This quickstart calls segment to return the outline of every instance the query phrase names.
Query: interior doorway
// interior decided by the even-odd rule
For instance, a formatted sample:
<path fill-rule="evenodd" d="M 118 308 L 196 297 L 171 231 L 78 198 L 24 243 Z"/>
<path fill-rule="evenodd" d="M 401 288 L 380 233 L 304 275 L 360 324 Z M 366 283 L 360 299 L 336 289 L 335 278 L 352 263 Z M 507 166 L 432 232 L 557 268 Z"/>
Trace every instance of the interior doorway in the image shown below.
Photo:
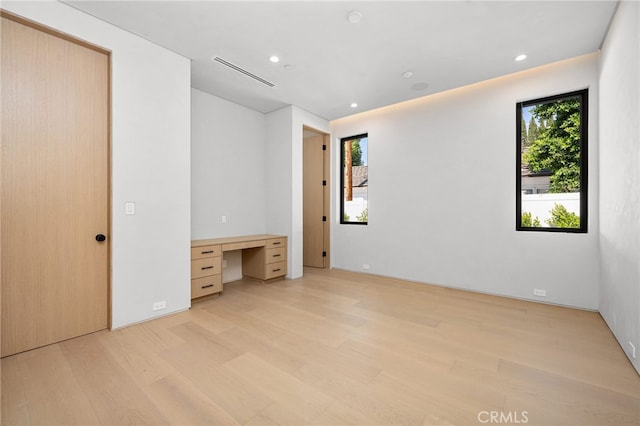
<path fill-rule="evenodd" d="M 304 126 L 303 131 L 303 265 L 308 267 L 323 268 L 329 268 L 330 214 L 330 200 L 329 195 L 330 183 L 329 178 L 330 174 L 329 165 L 330 153 L 329 134 Z"/>
<path fill-rule="evenodd" d="M 107 328 L 109 320 L 109 165 L 110 56 L 106 51 L 3 11 L 1 30 L 1 124 L 2 156 L 0 166 L 1 287 L 1 353 L 3 357 Z"/>

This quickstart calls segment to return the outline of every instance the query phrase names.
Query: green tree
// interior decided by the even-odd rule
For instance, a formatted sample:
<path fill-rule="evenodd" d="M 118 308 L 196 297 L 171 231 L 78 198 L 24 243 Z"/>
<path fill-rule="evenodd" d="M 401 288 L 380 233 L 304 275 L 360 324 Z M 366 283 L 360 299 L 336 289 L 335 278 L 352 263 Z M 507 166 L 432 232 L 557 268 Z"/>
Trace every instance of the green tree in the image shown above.
<path fill-rule="evenodd" d="M 563 205 L 559 204 L 555 204 L 553 208 L 550 212 L 552 217 L 545 222 L 550 226 L 556 228 L 580 228 L 580 220 L 579 216 L 572 212 L 569 212 Z"/>
<path fill-rule="evenodd" d="M 524 119 L 522 116 L 521 121 L 521 143 L 523 147 L 527 147 L 529 145 L 527 127 Z"/>
<path fill-rule="evenodd" d="M 359 140 L 356 140 L 352 141 L 352 165 L 353 167 L 362 165 L 362 153 L 360 145 Z"/>
<path fill-rule="evenodd" d="M 356 216 L 356 219 L 360 222 L 368 222 L 368 208 L 366 208 L 362 211 L 361 215 Z"/>
<path fill-rule="evenodd" d="M 534 143 L 537 138 L 538 138 L 539 134 L 540 133 L 539 128 L 535 119 L 533 116 L 530 117 L 528 128 L 527 137 L 527 141 L 525 145 L 527 147 Z"/>
<path fill-rule="evenodd" d="M 522 213 L 521 222 L 521 226 L 524 227 L 540 227 L 541 225 L 539 218 L 536 215 L 536 217 L 532 219 L 532 214 L 529 212 L 524 212 Z"/>
<path fill-rule="evenodd" d="M 546 125 L 540 132 L 539 136 L 534 140 L 523 155 L 523 159 L 531 171 L 536 172 L 547 170 L 552 173 L 549 192 L 557 193 L 564 192 L 576 192 L 580 190 L 580 98 L 572 98 L 564 100 L 537 105 L 531 110 L 532 116 L 535 116 L 537 121 Z"/>

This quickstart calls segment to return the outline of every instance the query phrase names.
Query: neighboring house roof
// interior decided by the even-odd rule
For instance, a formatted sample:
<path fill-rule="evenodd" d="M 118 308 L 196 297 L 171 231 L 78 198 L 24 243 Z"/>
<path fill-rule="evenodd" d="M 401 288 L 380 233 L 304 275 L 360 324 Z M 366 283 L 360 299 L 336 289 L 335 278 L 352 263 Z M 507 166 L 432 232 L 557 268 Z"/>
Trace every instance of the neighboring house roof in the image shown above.
<path fill-rule="evenodd" d="M 368 186 L 368 166 L 353 166 L 352 169 L 352 187 L 364 187 Z"/>
<path fill-rule="evenodd" d="M 542 170 L 539 172 L 533 172 L 529 170 L 528 165 L 522 163 L 521 168 L 521 176 L 524 177 L 548 176 L 553 176 L 553 173 L 547 170 Z"/>

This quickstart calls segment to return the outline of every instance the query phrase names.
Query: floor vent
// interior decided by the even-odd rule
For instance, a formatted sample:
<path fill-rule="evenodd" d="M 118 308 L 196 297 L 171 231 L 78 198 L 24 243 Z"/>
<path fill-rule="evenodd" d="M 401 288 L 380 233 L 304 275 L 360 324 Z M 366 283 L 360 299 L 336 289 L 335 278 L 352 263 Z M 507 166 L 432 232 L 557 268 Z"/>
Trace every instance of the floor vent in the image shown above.
<path fill-rule="evenodd" d="M 259 77 L 252 73 L 227 61 L 221 58 L 216 56 L 213 60 L 228 67 L 243 74 L 256 80 L 270 87 L 275 87 L 275 84 L 272 83 L 260 77 Z"/>

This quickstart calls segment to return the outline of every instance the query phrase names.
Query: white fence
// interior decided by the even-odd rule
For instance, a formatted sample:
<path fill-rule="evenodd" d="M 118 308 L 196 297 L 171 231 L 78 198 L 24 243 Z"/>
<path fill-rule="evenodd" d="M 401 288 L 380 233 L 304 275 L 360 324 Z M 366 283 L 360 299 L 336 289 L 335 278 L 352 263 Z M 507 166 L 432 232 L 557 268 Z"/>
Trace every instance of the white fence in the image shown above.
<path fill-rule="evenodd" d="M 556 193 L 534 194 L 522 194 L 522 212 L 530 212 L 534 220 L 537 216 L 540 221 L 541 226 L 546 227 L 550 226 L 545 221 L 551 218 L 551 211 L 556 204 L 562 205 L 570 212 L 580 215 L 580 193 Z"/>
<path fill-rule="evenodd" d="M 358 221 L 358 216 L 361 216 L 368 205 L 368 187 L 353 187 L 353 196 L 352 201 L 344 201 L 344 208 L 345 214 L 349 216 L 349 221 L 353 222 Z"/>
<path fill-rule="evenodd" d="M 353 198 L 353 201 L 345 201 L 344 206 L 345 214 L 349 217 L 349 221 L 355 222 L 359 221 L 357 217 L 362 215 L 363 211 L 367 208 L 367 200 L 360 198 Z"/>
<path fill-rule="evenodd" d="M 533 194 L 522 194 L 522 213 L 527 212 L 531 213 L 533 219 L 538 218 L 542 227 L 546 227 L 550 226 L 545 221 L 551 218 L 551 211 L 557 203 L 562 205 L 570 212 L 580 215 L 580 193 L 555 193 Z M 349 221 L 358 221 L 357 217 L 362 215 L 362 212 L 368 207 L 366 190 L 358 194 L 354 190 L 354 196 L 352 201 L 345 202 L 344 206 L 345 212 L 349 217 Z"/>

